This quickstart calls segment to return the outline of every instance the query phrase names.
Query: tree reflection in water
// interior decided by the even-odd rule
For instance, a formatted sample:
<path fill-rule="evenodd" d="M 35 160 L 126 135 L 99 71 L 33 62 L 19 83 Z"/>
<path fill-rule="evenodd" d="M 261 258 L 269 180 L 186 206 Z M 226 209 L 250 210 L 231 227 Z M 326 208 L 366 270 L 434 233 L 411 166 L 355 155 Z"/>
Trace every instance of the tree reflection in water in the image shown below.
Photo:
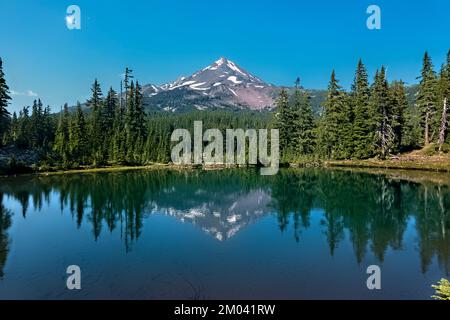
<path fill-rule="evenodd" d="M 35 209 L 39 210 L 57 194 L 61 209 L 69 208 L 77 227 L 88 221 L 97 240 L 105 227 L 112 232 L 120 232 L 127 251 L 131 250 L 133 244 L 140 236 L 145 218 L 152 214 L 166 214 L 192 223 L 221 242 L 230 238 L 249 224 L 268 214 L 276 214 L 280 231 L 287 232 L 292 222 L 293 240 L 301 242 L 303 231 L 310 228 L 312 210 L 317 209 L 324 213 L 321 218 L 323 234 L 328 243 L 329 252 L 332 256 L 348 233 L 357 262 L 361 263 L 368 252 L 372 252 L 378 261 L 382 262 L 388 249 L 403 250 L 404 235 L 409 221 L 414 221 L 418 237 L 422 271 L 425 272 L 435 256 L 440 267 L 448 276 L 450 261 L 450 194 L 449 187 L 428 182 L 416 183 L 394 179 L 381 175 L 333 170 L 307 169 L 287 169 L 272 177 L 265 177 L 252 170 L 194 171 L 185 172 L 162 170 L 98 174 L 78 174 L 59 176 L 8 179 L 2 182 L 0 190 L 0 276 L 7 257 L 9 245 L 8 230 L 11 224 L 11 213 L 3 205 L 4 195 L 14 197 L 22 205 L 22 215 L 26 217 L 30 200 Z"/>

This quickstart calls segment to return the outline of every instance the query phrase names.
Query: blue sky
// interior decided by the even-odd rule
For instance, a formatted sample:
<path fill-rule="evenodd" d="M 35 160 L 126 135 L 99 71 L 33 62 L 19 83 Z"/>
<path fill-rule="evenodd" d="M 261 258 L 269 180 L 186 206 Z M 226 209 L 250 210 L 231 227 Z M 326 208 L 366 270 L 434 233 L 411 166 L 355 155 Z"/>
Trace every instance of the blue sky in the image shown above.
<path fill-rule="evenodd" d="M 226 1 L 150 0 L 145 1 L 91 0 L 42 0 L 38 1 L 2 0 L 0 4 L 0 55 L 3 59 L 8 84 L 15 94 L 10 110 L 17 110 L 24 105 L 30 105 L 37 95 L 56 112 L 65 101 L 72 105 L 78 100 L 83 101 L 89 96 L 91 83 L 97 76 L 105 92 L 110 85 L 117 89 L 125 66 L 131 66 L 140 82 L 161 84 L 175 80 L 179 75 L 188 75 L 224 56 L 265 80 L 278 85 L 291 85 L 298 74 L 306 88 L 325 88 L 333 67 L 344 86 L 349 88 L 358 58 L 362 58 L 372 76 L 377 67 L 383 64 L 387 66 L 389 79 L 402 79 L 408 83 L 414 83 L 420 71 L 421 60 L 425 50 L 429 51 L 437 68 L 443 63 L 450 44 L 450 0 L 343 0 L 339 1 L 279 0 L 275 1 L 231 0 Z M 82 30 L 68 30 L 65 23 L 66 9 L 71 4 L 77 4 L 82 10 Z M 366 26 L 366 9 L 371 3 L 381 7 L 382 30 L 368 30 Z"/>

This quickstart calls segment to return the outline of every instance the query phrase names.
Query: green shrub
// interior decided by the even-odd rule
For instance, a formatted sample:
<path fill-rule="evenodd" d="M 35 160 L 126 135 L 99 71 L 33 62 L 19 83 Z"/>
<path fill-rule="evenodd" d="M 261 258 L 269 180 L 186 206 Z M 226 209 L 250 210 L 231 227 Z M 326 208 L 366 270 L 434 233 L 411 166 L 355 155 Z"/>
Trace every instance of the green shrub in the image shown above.
<path fill-rule="evenodd" d="M 433 285 L 432 287 L 436 290 L 436 295 L 431 297 L 437 300 L 450 300 L 450 283 L 449 281 L 445 279 L 441 279 L 438 283 L 437 285 Z"/>

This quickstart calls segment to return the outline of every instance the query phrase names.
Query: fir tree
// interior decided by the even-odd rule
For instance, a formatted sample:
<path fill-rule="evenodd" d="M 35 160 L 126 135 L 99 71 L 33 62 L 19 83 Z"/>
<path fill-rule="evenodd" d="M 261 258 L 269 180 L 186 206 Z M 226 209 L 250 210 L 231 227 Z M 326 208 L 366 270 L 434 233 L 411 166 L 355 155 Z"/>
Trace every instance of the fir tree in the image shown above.
<path fill-rule="evenodd" d="M 112 86 L 108 92 L 106 98 L 105 104 L 103 109 L 102 110 L 103 129 L 109 131 L 110 131 L 113 126 L 116 108 L 118 105 L 118 100 L 117 93 L 113 90 Z"/>
<path fill-rule="evenodd" d="M 377 149 L 376 153 L 383 159 L 390 155 L 393 150 L 395 142 L 395 135 L 393 127 L 393 122 L 394 116 L 391 103 L 388 83 L 387 81 L 384 67 L 382 67 L 381 71 L 377 71 L 372 91 L 371 98 L 372 109 L 374 110 L 374 119 L 376 124 L 375 129 L 375 140 L 374 142 Z"/>
<path fill-rule="evenodd" d="M 327 97 L 323 107 L 323 112 L 320 122 L 319 133 L 319 147 L 323 156 L 334 159 L 342 159 L 348 157 L 349 151 L 347 148 L 348 144 L 347 142 L 351 140 L 351 136 L 349 136 L 348 127 L 349 122 L 348 115 L 349 113 L 347 108 L 348 104 L 347 97 L 336 79 L 334 70 L 333 69 L 328 87 Z"/>
<path fill-rule="evenodd" d="M 114 118 L 113 131 L 112 156 L 112 162 L 121 164 L 125 162 L 125 140 L 126 142 L 124 131 L 125 126 L 124 123 L 124 109 L 120 103 L 115 107 Z"/>
<path fill-rule="evenodd" d="M 68 166 L 70 163 L 69 137 L 69 113 L 67 104 L 65 104 L 63 110 L 60 114 L 57 129 L 55 135 L 55 141 L 53 149 L 57 154 L 60 158 L 65 166 Z"/>
<path fill-rule="evenodd" d="M 135 110 L 136 132 L 137 136 L 143 138 L 145 138 L 146 132 L 146 114 L 144 108 L 142 95 L 141 91 L 142 89 L 138 81 L 136 81 L 135 94 L 134 93 L 135 104 L 134 102 Z"/>
<path fill-rule="evenodd" d="M 9 95 L 9 88 L 6 82 L 5 75 L 3 71 L 3 63 L 0 57 L 0 148 L 2 145 L 2 139 L 7 131 L 9 126 L 10 118 L 10 114 L 7 107 L 11 98 Z"/>
<path fill-rule="evenodd" d="M 402 81 L 395 81 L 391 84 L 390 91 L 390 100 L 392 104 L 392 117 L 393 115 L 392 123 L 392 127 L 394 135 L 394 143 L 393 152 L 400 152 L 403 145 L 405 145 L 403 136 L 406 120 L 406 112 L 408 105 L 404 84 Z"/>
<path fill-rule="evenodd" d="M 88 148 L 87 133 L 87 128 L 85 118 L 79 102 L 77 105 L 76 111 L 72 118 L 70 122 L 69 131 L 69 152 L 71 159 L 80 164 L 86 163 L 86 157 Z"/>
<path fill-rule="evenodd" d="M 16 143 L 16 146 L 23 149 L 27 148 L 31 145 L 30 144 L 29 138 L 31 134 L 31 129 L 30 131 L 31 126 L 30 123 L 31 123 L 29 115 L 29 107 L 23 107 L 23 109 L 19 112 L 18 131 Z"/>
<path fill-rule="evenodd" d="M 102 114 L 103 130 L 104 134 L 103 141 L 103 148 L 104 152 L 108 157 L 109 160 L 113 160 L 113 155 L 114 135 L 115 134 L 114 129 L 115 114 L 117 106 L 119 105 L 119 101 L 116 93 L 111 87 L 106 97 L 104 106 Z"/>
<path fill-rule="evenodd" d="M 447 60 L 446 64 L 442 65 L 441 70 L 439 75 L 438 86 L 439 91 L 437 104 L 439 107 L 442 106 L 440 109 L 439 130 L 438 143 L 439 151 L 443 151 L 442 150 L 443 145 L 447 139 L 448 135 L 448 125 L 449 117 L 448 106 L 450 99 L 450 49 L 447 55 Z"/>
<path fill-rule="evenodd" d="M 276 103 L 277 105 L 277 112 L 275 122 L 275 128 L 279 130 L 279 143 L 280 153 L 283 161 L 289 161 L 289 158 L 292 154 L 292 145 L 290 142 L 295 135 L 295 128 L 294 130 L 295 123 L 294 119 L 295 119 L 294 113 L 289 103 L 289 97 L 287 91 L 283 88 L 280 92 L 279 96 Z"/>
<path fill-rule="evenodd" d="M 103 164 L 105 157 L 105 152 L 103 142 L 105 134 L 103 131 L 103 122 L 102 118 L 104 103 L 102 96 L 102 93 L 100 85 L 96 78 L 94 82 L 91 89 L 92 94 L 90 99 L 87 101 L 87 105 L 91 108 L 90 121 L 90 137 L 91 149 L 90 151 L 94 166 Z"/>
<path fill-rule="evenodd" d="M 19 134 L 19 122 L 16 111 L 15 113 L 14 111 L 13 114 L 11 122 L 9 138 L 9 142 L 14 143 L 17 141 Z"/>
<path fill-rule="evenodd" d="M 137 129 L 135 116 L 136 112 L 135 107 L 135 101 L 134 96 L 135 92 L 134 87 L 134 83 L 132 80 L 130 87 L 130 91 L 128 95 L 126 110 L 125 123 L 126 145 L 126 161 L 129 163 L 134 163 L 134 141 L 135 143 Z"/>
<path fill-rule="evenodd" d="M 420 81 L 419 90 L 417 98 L 417 106 L 421 112 L 421 116 L 423 132 L 423 141 L 424 145 L 428 145 L 431 141 L 433 133 L 432 132 L 435 128 L 435 118 L 437 110 L 436 105 L 436 78 L 431 59 L 426 51 L 424 55 Z"/>
<path fill-rule="evenodd" d="M 55 132 L 54 126 L 54 122 L 52 117 L 51 110 L 50 106 L 47 106 L 44 110 L 43 123 L 42 128 L 44 137 L 43 142 L 43 146 L 45 150 L 50 150 L 51 148 L 51 144 L 53 143 Z"/>
<path fill-rule="evenodd" d="M 354 158 L 363 159 L 371 157 L 373 154 L 373 135 L 372 137 L 373 127 L 372 114 L 369 103 L 370 95 L 370 89 L 367 72 L 362 60 L 359 60 L 354 81 L 352 85 L 352 89 L 350 97 L 354 112 L 353 135 Z"/>
<path fill-rule="evenodd" d="M 294 94 L 294 109 L 297 114 L 295 118 L 295 131 L 296 129 L 295 138 L 291 143 L 294 143 L 296 148 L 295 149 L 296 153 L 303 155 L 309 155 L 313 153 L 314 147 L 314 117 L 312 108 L 310 102 L 310 98 L 307 92 L 303 89 L 297 88 Z"/>

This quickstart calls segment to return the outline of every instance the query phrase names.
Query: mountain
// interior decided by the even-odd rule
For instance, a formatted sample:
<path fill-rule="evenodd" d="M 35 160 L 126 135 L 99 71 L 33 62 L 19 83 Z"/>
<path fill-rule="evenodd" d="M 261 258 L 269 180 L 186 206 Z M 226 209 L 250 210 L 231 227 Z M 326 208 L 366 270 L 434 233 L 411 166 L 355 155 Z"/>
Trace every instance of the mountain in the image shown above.
<path fill-rule="evenodd" d="M 210 65 L 188 77 L 182 77 L 171 83 L 159 86 L 152 84 L 143 86 L 144 102 L 149 110 L 161 111 L 182 112 L 190 111 L 194 109 L 200 110 L 223 109 L 246 109 L 259 111 L 272 109 L 275 105 L 275 101 L 279 88 L 270 84 L 265 82 L 247 71 L 232 61 L 222 57 Z"/>
<path fill-rule="evenodd" d="M 231 194 L 223 192 L 213 193 L 203 190 L 193 189 L 191 192 L 191 197 L 188 203 L 183 199 L 179 199 L 176 195 L 172 195 L 169 205 L 152 202 L 147 209 L 151 214 L 162 214 L 173 217 L 184 223 L 189 223 L 200 229 L 207 234 L 220 241 L 225 241 L 231 238 L 246 227 L 254 223 L 259 219 L 271 213 L 270 206 L 272 199 L 267 190 L 254 189 L 244 193 L 232 192 Z M 220 197 L 220 201 L 204 201 L 205 194 L 213 196 L 213 199 Z"/>

